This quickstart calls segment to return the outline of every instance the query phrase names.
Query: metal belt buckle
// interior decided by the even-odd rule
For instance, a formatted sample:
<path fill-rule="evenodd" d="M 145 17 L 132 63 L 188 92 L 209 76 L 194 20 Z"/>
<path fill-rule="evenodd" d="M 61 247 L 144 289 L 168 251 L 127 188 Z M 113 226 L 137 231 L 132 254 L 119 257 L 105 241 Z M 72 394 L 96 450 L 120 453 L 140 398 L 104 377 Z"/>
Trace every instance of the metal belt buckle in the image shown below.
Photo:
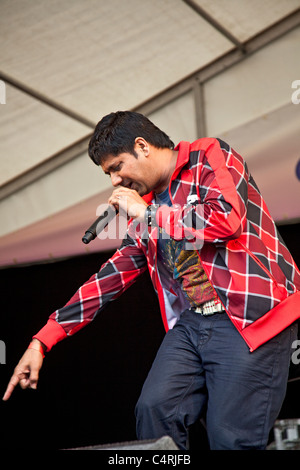
<path fill-rule="evenodd" d="M 209 301 L 205 304 L 203 304 L 203 306 L 195 308 L 195 312 L 199 313 L 204 316 L 207 316 L 212 315 L 218 312 L 222 312 L 224 309 L 222 304 L 221 303 L 217 303 L 217 304 L 213 301 Z"/>

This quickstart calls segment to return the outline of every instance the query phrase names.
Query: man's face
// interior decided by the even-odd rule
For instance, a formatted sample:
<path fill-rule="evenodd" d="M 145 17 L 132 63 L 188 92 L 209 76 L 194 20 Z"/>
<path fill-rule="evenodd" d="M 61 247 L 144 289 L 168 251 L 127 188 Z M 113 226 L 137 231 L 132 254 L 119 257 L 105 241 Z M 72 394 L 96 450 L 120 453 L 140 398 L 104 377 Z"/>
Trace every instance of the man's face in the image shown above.
<path fill-rule="evenodd" d="M 129 153 L 123 153 L 116 156 L 108 156 L 101 165 L 102 169 L 106 174 L 110 175 L 112 183 L 114 187 L 123 186 L 137 191 L 140 196 L 143 196 L 151 191 L 154 179 L 153 178 L 153 168 L 151 171 L 149 161 L 145 156 L 142 151 L 138 150 L 137 153 L 137 157 Z"/>

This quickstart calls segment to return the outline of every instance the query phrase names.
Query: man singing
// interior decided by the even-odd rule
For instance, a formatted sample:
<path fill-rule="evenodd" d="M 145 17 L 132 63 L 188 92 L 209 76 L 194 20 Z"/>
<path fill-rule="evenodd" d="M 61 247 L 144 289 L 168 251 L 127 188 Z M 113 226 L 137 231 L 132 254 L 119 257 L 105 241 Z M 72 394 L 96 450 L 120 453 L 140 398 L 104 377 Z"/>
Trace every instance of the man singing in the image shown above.
<path fill-rule="evenodd" d="M 166 333 L 142 390 L 136 408 L 137 435 L 139 439 L 159 438 L 164 435 L 170 436 L 180 449 L 186 449 L 188 428 L 200 417 L 205 417 L 210 449 L 265 449 L 269 433 L 280 410 L 286 391 L 292 342 L 297 336 L 297 321 L 300 315 L 300 273 L 281 237 L 243 158 L 225 142 L 212 138 L 203 138 L 191 143 L 182 141 L 175 147 L 167 135 L 141 114 L 126 111 L 108 114 L 97 125 L 89 145 L 89 156 L 111 179 L 115 188 L 107 202 L 130 216 L 126 234 L 120 248 L 75 294 L 66 305 L 52 314 L 44 327 L 35 335 L 16 368 L 3 398 L 7 400 L 18 383 L 24 388 L 36 388 L 43 357 L 58 342 L 85 326 L 110 302 L 125 290 L 148 268 L 159 302 Z"/>

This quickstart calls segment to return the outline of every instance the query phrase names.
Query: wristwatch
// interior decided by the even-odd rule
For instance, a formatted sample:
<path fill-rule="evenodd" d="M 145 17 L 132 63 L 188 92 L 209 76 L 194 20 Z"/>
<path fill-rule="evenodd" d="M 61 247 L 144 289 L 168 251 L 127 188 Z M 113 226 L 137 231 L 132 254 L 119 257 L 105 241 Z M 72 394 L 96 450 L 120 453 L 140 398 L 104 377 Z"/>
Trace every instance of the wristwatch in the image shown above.
<path fill-rule="evenodd" d="M 156 212 L 159 206 L 154 204 L 150 204 L 152 205 L 148 205 L 145 211 L 145 221 L 146 225 L 151 226 L 155 226 L 157 225 L 155 220 Z"/>

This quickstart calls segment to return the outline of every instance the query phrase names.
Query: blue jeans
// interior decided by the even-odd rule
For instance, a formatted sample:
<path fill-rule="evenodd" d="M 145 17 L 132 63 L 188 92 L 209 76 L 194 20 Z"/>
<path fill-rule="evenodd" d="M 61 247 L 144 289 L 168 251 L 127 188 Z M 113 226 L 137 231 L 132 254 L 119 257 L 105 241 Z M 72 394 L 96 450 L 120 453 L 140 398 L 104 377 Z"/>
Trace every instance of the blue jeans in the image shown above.
<path fill-rule="evenodd" d="M 265 449 L 271 429 L 279 413 L 285 396 L 291 353 L 291 345 L 297 336 L 297 328 L 294 324 L 252 353 L 225 313 L 216 314 L 206 317 L 187 309 L 174 328 L 166 334 L 146 380 L 136 407 L 137 435 L 139 439 L 155 439 L 165 435 L 170 436 L 180 449 L 186 449 L 188 427 L 201 417 L 205 416 L 210 449 L 240 450 L 245 449 Z"/>

